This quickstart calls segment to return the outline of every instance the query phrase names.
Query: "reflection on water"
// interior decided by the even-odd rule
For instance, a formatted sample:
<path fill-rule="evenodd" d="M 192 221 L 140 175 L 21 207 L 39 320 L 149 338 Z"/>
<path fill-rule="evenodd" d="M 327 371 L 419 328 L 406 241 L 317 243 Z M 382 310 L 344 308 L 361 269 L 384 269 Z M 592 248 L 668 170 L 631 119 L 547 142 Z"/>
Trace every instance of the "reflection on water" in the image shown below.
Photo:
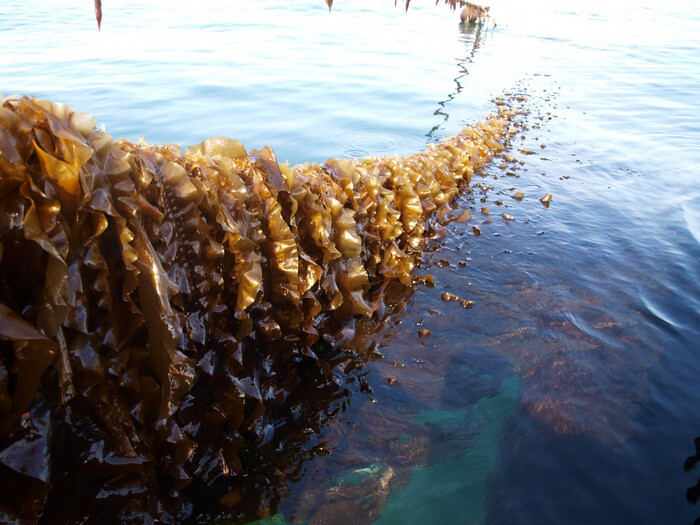
<path fill-rule="evenodd" d="M 433 115 L 438 116 L 443 120 L 433 126 L 426 136 L 430 143 L 436 139 L 438 131 L 445 127 L 445 125 L 450 118 L 447 107 L 457 96 L 464 88 L 462 84 L 469 73 L 467 65 L 471 63 L 484 38 L 485 38 L 488 32 L 488 24 L 475 24 L 462 21 L 460 24 L 460 31 L 463 35 L 462 40 L 469 51 L 467 55 L 457 61 L 458 72 L 458 76 L 454 78 L 454 91 L 448 94 L 446 99 L 440 101 Z"/>

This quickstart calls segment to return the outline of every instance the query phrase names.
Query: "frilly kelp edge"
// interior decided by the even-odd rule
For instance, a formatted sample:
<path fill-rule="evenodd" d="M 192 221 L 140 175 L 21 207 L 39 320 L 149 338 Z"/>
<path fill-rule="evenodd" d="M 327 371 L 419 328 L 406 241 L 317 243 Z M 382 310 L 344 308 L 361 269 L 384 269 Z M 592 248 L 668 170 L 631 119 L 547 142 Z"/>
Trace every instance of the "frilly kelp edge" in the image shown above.
<path fill-rule="evenodd" d="M 61 104 L 24 97 L 7 97 L 0 111 L 0 520 L 49 523 L 76 523 L 108 513 L 117 522 L 198 520 L 191 492 L 218 485 L 225 494 L 251 472 L 245 454 L 271 443 L 310 380 L 331 383 L 338 371 L 323 352 L 335 343 L 334 333 L 356 316 L 372 317 L 382 307 L 383 291 L 393 282 L 409 287 L 432 221 L 445 217 L 461 187 L 500 150 L 514 112 L 501 104 L 497 114 L 415 155 L 403 157 L 328 160 L 322 164 L 280 165 L 269 147 L 248 152 L 238 140 L 212 138 L 182 152 L 178 146 L 134 144 L 96 128 L 96 119 Z M 242 498 L 219 499 L 219 515 L 238 517 Z"/>

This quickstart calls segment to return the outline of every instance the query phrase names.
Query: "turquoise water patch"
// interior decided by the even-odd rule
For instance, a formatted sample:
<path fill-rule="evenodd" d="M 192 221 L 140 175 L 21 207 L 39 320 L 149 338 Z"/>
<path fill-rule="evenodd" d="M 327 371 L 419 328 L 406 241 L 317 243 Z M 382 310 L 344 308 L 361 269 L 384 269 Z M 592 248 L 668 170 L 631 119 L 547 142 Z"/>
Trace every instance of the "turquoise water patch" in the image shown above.
<path fill-rule="evenodd" d="M 489 493 L 490 477 L 497 463 L 499 442 L 504 422 L 514 405 L 520 383 L 519 377 L 511 376 L 504 379 L 496 395 L 483 398 L 474 405 L 469 418 L 469 424 L 477 433 L 473 442 L 462 457 L 452 461 L 414 468 L 404 489 L 391 495 L 376 525 L 422 525 L 428 523 L 479 524 L 485 522 L 485 500 Z M 448 411 L 428 411 L 439 413 Z"/>
<path fill-rule="evenodd" d="M 429 423 L 442 427 L 448 427 L 462 425 L 465 423 L 467 416 L 467 409 L 449 410 L 431 409 L 429 410 L 422 410 L 415 416 L 414 421 L 420 424 L 425 425 Z"/>

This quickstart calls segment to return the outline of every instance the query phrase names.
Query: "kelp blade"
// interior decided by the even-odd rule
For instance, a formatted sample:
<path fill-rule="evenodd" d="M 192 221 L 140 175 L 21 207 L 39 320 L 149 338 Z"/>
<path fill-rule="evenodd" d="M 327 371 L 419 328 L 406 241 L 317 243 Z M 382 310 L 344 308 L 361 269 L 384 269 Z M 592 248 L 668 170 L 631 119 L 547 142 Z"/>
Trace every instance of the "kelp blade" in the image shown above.
<path fill-rule="evenodd" d="M 508 130 L 510 114 L 502 105 L 498 114 L 414 155 L 403 157 L 327 160 L 324 164 L 280 165 L 270 147 L 247 152 L 240 142 L 216 137 L 181 152 L 178 146 L 133 144 L 95 128 L 96 120 L 60 104 L 18 97 L 5 99 L 0 111 L 0 479 L 0 513 L 13 520 L 78 522 L 112 508 L 120 520 L 143 514 L 167 522 L 180 521 L 191 514 L 188 489 L 234 483 L 248 472 L 241 453 L 274 440 L 273 415 L 285 414 L 306 380 L 299 367 L 312 367 L 321 381 L 331 382 L 330 368 L 318 343 L 333 340 L 332 329 L 354 316 L 373 316 L 380 291 L 391 281 L 410 285 L 431 216 L 448 205 L 474 172 L 489 161 Z"/>

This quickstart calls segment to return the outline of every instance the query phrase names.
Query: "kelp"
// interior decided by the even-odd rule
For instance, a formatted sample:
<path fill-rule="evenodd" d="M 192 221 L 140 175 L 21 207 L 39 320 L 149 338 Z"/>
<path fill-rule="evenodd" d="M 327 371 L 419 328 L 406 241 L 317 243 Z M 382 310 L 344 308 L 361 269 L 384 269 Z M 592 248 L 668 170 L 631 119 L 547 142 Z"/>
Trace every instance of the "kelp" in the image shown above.
<path fill-rule="evenodd" d="M 98 31 L 101 30 L 102 14 L 102 7 L 101 0 L 94 0 L 95 14 L 98 27 Z"/>
<path fill-rule="evenodd" d="M 324 353 L 344 323 L 356 316 L 371 317 L 382 308 L 382 293 L 391 282 L 409 286 L 433 217 L 446 216 L 453 198 L 501 147 L 512 114 L 506 109 L 422 152 L 405 157 L 326 160 L 323 164 L 280 165 L 270 147 L 247 151 L 239 141 L 215 137 L 183 151 L 176 145 L 146 145 L 117 140 L 96 127 L 96 120 L 65 105 L 26 97 L 7 97 L 0 108 L 0 514 L 9 521 L 72 523 L 113 511 L 118 521 L 138 521 L 145 516 L 172 523 L 193 516 L 186 491 L 222 484 L 230 488 L 251 472 L 245 453 L 273 443 L 284 421 L 290 421 L 309 376 L 321 384 L 333 382 L 339 373 Z M 234 516 L 240 496 L 221 499 Z"/>
<path fill-rule="evenodd" d="M 101 30 L 102 14 L 102 4 L 101 0 L 94 0 L 95 15 L 98 27 L 98 31 Z M 444 0 L 445 5 L 449 6 L 452 10 L 456 10 L 458 6 L 459 7 L 463 7 L 469 3 L 463 0 Z M 333 0 L 325 0 L 330 12 L 333 4 Z M 405 0 L 405 8 L 407 12 L 411 0 Z M 439 5 L 439 0 L 436 0 L 436 5 Z M 397 0 L 395 0 L 395 5 L 397 4 Z"/>

